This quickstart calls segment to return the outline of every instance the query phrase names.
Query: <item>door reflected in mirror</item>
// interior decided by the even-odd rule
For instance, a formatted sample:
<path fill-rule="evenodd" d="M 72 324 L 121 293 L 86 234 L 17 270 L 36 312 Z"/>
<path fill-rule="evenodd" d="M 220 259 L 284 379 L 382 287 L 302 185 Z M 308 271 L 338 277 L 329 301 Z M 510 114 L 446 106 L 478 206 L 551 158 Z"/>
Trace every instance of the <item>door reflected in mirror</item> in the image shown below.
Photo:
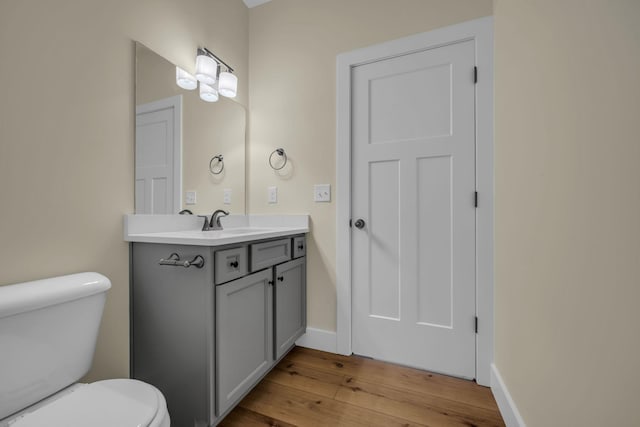
<path fill-rule="evenodd" d="M 140 43 L 136 43 L 136 80 L 135 209 L 135 214 L 175 214 L 185 208 L 196 214 L 209 214 L 216 209 L 222 208 L 236 214 L 245 214 L 245 143 L 246 109 L 235 101 L 222 97 L 215 103 L 204 102 L 199 96 L 198 90 L 185 90 L 176 85 L 176 66 Z"/>

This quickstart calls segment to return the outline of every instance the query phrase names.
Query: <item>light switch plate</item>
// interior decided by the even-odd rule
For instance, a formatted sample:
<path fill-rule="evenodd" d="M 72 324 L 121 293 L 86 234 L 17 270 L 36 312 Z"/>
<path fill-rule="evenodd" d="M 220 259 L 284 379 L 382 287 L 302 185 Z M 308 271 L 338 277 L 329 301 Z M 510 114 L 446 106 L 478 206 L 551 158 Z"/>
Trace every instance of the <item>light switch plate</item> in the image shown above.
<path fill-rule="evenodd" d="M 196 196 L 196 191 L 187 191 L 185 197 L 185 204 L 188 205 L 192 205 L 196 204 L 197 197 Z"/>
<path fill-rule="evenodd" d="M 277 203 L 277 187 L 273 186 L 267 188 L 267 197 L 268 203 L 273 204 Z"/>
<path fill-rule="evenodd" d="M 330 184 L 315 184 L 314 187 L 314 202 L 331 202 L 331 188 Z"/>
<path fill-rule="evenodd" d="M 231 203 L 232 189 L 224 189 L 223 192 L 223 203 L 226 205 L 232 204 Z"/>

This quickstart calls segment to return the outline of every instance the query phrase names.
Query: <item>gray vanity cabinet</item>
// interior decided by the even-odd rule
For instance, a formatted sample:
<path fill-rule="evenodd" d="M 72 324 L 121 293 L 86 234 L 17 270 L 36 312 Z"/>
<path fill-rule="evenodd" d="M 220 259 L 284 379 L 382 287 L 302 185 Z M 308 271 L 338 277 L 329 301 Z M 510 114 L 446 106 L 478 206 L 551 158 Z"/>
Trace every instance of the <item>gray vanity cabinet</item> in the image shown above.
<path fill-rule="evenodd" d="M 180 427 L 195 427 L 214 426 L 240 401 L 293 346 L 306 329 L 306 263 L 303 235 L 209 247 L 205 246 L 132 242 L 131 259 L 131 376 L 154 385 L 165 395 L 172 425 Z"/>
<path fill-rule="evenodd" d="M 305 258 L 303 257 L 275 266 L 274 292 L 275 310 L 274 317 L 275 321 L 274 356 L 276 360 L 283 356 L 294 344 L 296 340 L 306 331 L 306 272 Z"/>
<path fill-rule="evenodd" d="M 270 368 L 273 362 L 273 326 L 272 275 L 270 270 L 264 270 L 216 287 L 217 359 L 217 378 L 218 414 L 223 414 L 245 394 Z"/>

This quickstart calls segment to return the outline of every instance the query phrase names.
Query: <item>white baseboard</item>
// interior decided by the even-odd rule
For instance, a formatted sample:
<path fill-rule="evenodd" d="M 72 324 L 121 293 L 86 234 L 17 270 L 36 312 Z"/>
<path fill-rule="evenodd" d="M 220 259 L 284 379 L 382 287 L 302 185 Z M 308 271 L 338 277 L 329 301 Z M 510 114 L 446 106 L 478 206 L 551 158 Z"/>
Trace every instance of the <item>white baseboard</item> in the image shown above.
<path fill-rule="evenodd" d="M 296 345 L 304 347 L 332 353 L 337 353 L 336 331 L 329 331 L 308 327 L 305 334 L 296 341 Z"/>
<path fill-rule="evenodd" d="M 508 390 L 499 373 L 495 364 L 491 364 L 491 389 L 498 405 L 501 414 L 505 422 L 507 427 L 527 427 L 517 408 Z"/>

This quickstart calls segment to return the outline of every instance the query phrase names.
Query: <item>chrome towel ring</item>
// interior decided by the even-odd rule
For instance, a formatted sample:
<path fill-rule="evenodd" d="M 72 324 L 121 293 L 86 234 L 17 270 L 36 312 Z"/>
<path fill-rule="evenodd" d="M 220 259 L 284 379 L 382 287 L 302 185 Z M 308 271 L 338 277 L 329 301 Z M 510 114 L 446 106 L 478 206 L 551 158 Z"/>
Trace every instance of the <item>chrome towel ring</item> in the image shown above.
<path fill-rule="evenodd" d="M 278 148 L 272 152 L 269 157 L 269 164 L 272 169 L 276 170 L 280 170 L 284 168 L 287 162 L 287 156 L 284 149 L 282 148 Z M 278 167 L 274 166 L 274 154 L 276 154 L 282 159 L 282 165 Z"/>
<path fill-rule="evenodd" d="M 223 154 L 219 154 L 211 158 L 209 165 L 209 169 L 212 174 L 217 175 L 221 173 L 224 169 Z"/>

